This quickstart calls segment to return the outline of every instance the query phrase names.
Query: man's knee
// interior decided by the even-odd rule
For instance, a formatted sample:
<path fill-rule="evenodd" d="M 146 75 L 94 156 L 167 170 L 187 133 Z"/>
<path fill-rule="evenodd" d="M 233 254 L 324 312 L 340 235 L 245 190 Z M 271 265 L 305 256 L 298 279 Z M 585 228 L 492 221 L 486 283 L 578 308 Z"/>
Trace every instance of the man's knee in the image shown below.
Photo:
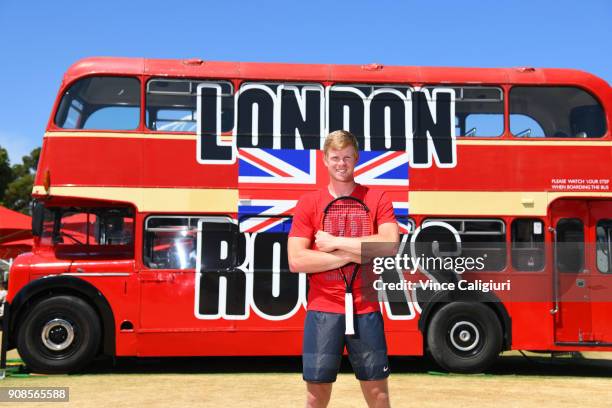
<path fill-rule="evenodd" d="M 326 407 L 328 404 L 330 399 L 332 388 L 332 383 L 317 383 L 307 382 L 307 408 L 313 408 Z"/>
<path fill-rule="evenodd" d="M 360 382 L 363 393 L 370 407 L 390 407 L 387 379 L 383 380 L 367 381 L 362 381 Z"/>
<path fill-rule="evenodd" d="M 377 390 L 372 396 L 372 401 L 374 402 L 374 406 L 377 407 L 387 407 L 390 405 L 389 400 L 389 395 L 388 391 Z"/>

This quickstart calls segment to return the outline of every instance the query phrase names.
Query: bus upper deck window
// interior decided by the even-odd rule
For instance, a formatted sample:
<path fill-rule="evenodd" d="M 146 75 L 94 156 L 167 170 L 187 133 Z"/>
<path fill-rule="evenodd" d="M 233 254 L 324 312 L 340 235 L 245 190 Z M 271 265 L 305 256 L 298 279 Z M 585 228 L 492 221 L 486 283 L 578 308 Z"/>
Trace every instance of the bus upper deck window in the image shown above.
<path fill-rule="evenodd" d="M 456 86 L 452 85 L 455 95 L 455 133 L 457 137 L 498 137 L 502 135 L 504 131 L 504 112 L 503 91 L 500 87 L 488 86 Z M 427 89 L 431 90 L 445 86 L 438 86 L 432 87 L 428 86 Z"/>
<path fill-rule="evenodd" d="M 516 137 L 580 138 L 596 138 L 603 137 L 606 132 L 606 120 L 604 110 L 598 101 L 587 92 L 576 87 L 517 86 L 511 89 L 509 98 L 510 112 L 510 131 Z"/>
<path fill-rule="evenodd" d="M 73 84 L 64 94 L 55 117 L 55 123 L 58 127 L 66 129 L 115 130 L 134 130 L 139 126 L 140 118 L 140 83 L 136 78 L 118 77 L 105 77 L 99 76 L 81 79 Z"/>
<path fill-rule="evenodd" d="M 217 109 L 217 102 L 221 107 L 221 132 L 231 131 L 233 127 L 233 88 L 231 83 L 222 81 L 216 82 L 183 79 L 163 78 L 155 78 L 148 81 L 146 85 L 146 125 L 148 129 L 161 132 L 177 132 L 196 133 L 197 125 L 196 117 L 197 109 L 197 94 L 199 85 L 207 88 L 209 92 L 205 92 L 202 100 L 203 108 Z"/>

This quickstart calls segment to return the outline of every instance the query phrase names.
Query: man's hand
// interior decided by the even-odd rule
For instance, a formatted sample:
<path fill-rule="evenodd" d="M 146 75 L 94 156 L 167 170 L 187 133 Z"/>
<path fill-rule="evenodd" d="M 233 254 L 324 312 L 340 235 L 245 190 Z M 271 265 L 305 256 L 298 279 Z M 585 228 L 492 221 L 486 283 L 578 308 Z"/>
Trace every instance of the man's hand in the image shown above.
<path fill-rule="evenodd" d="M 329 252 L 309 249 L 311 245 L 311 240 L 303 237 L 289 237 L 288 242 L 288 258 L 290 270 L 293 272 L 318 273 L 339 268 L 351 262 L 359 262 L 359 257 L 355 254 L 346 251 L 336 250 Z"/>
<path fill-rule="evenodd" d="M 340 250 L 336 250 L 331 253 L 332 254 L 338 256 L 342 258 L 346 261 L 347 265 L 349 263 L 361 263 L 361 258 L 357 255 L 353 253 L 345 251 Z"/>
<path fill-rule="evenodd" d="M 315 237 L 318 249 L 322 251 L 329 252 L 336 250 L 340 250 L 353 253 L 361 257 L 362 243 L 389 243 L 392 245 L 381 245 L 379 249 L 385 252 L 377 253 L 372 253 L 372 251 L 368 251 L 368 257 L 379 256 L 393 256 L 397 251 L 397 245 L 399 241 L 399 229 L 395 222 L 380 224 L 377 234 L 363 237 L 334 237 L 327 233 L 321 231 L 317 232 Z M 321 244 L 325 249 L 319 248 L 319 241 Z M 363 263 L 367 263 L 364 258 Z"/>
<path fill-rule="evenodd" d="M 378 234 L 366 237 L 355 238 L 343 237 L 336 237 L 323 231 L 318 231 L 315 235 L 316 250 L 310 249 L 312 241 L 308 238 L 300 237 L 289 237 L 288 242 L 288 257 L 290 270 L 294 272 L 315 273 L 326 271 L 341 267 L 350 262 L 359 263 L 368 263 L 373 256 L 393 256 L 398 249 L 392 245 L 385 246 L 385 253 L 369 253 L 362 258 L 361 247 L 363 242 L 384 242 L 397 244 L 399 239 L 397 223 L 392 222 L 379 225 Z"/>
<path fill-rule="evenodd" d="M 319 230 L 315 235 L 315 243 L 316 247 L 319 251 L 326 252 L 331 252 L 337 249 L 338 238 L 326 232 Z"/>

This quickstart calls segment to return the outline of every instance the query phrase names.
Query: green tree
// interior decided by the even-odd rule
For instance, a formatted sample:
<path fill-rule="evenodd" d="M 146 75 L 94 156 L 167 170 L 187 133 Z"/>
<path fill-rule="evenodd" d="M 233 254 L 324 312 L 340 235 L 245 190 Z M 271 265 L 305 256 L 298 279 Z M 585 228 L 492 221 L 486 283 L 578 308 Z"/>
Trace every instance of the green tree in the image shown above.
<path fill-rule="evenodd" d="M 10 165 L 10 161 L 7 150 L 1 147 L 0 148 L 0 202 L 1 204 L 4 200 L 5 191 L 7 187 L 14 179 L 13 171 Z"/>
<path fill-rule="evenodd" d="M 29 215 L 32 199 L 31 194 L 36 170 L 40 154 L 40 148 L 36 148 L 28 155 L 22 157 L 22 164 L 13 165 L 11 169 L 12 175 L 12 179 L 5 188 L 3 200 L 5 206 L 12 209 Z"/>

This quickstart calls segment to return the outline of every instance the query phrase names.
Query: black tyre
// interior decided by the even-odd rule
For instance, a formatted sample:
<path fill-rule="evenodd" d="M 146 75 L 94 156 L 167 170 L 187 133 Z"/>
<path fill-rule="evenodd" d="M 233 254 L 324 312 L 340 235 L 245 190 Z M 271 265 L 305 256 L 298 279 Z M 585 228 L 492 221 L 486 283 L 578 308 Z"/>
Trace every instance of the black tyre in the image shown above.
<path fill-rule="evenodd" d="M 17 348 L 22 359 L 32 371 L 43 373 L 66 373 L 76 371 L 82 368 L 90 362 L 96 354 L 99 348 L 101 337 L 101 327 L 99 317 L 92 307 L 82 299 L 72 296 L 63 295 L 48 298 L 36 303 L 29 311 L 18 329 L 17 338 Z"/>
<path fill-rule="evenodd" d="M 427 334 L 427 343 L 430 353 L 436 362 L 443 368 L 451 372 L 468 373 L 476 373 L 481 372 L 490 366 L 497 358 L 502 348 L 502 327 L 495 313 L 488 307 L 482 303 L 470 302 L 454 302 L 446 305 L 436 312 L 429 324 Z"/>

